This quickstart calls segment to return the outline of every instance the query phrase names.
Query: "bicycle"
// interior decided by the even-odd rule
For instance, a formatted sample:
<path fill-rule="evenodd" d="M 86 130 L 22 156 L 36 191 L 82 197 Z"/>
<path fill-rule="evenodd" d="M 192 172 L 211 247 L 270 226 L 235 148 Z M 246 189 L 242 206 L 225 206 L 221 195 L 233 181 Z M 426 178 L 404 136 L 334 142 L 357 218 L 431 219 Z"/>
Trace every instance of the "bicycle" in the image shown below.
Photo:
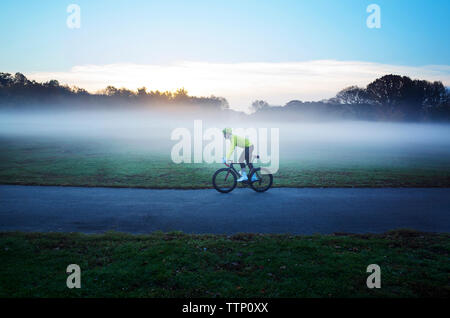
<path fill-rule="evenodd" d="M 237 163 L 229 162 L 229 164 L 223 163 L 228 167 L 219 169 L 215 172 L 212 178 L 212 182 L 215 189 L 219 192 L 224 193 L 228 193 L 232 191 L 237 185 L 237 179 L 240 174 L 234 167 L 235 164 L 241 164 Z M 273 181 L 273 175 L 269 173 L 269 170 L 263 167 L 252 168 L 249 173 L 248 180 L 242 182 L 243 186 L 249 185 L 254 191 L 259 192 L 264 192 L 268 190 L 272 185 Z M 259 155 L 253 156 L 253 158 L 259 159 Z M 266 173 L 261 173 L 263 171 Z"/>

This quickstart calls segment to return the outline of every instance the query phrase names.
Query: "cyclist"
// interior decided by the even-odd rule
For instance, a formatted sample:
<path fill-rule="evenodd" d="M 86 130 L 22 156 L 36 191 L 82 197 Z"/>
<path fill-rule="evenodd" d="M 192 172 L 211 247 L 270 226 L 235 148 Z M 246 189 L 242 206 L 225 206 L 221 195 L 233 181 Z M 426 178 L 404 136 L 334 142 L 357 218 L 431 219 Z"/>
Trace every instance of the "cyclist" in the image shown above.
<path fill-rule="evenodd" d="M 223 129 L 224 139 L 230 139 L 231 143 L 231 146 L 227 154 L 226 158 L 223 158 L 223 162 L 226 163 L 226 160 L 230 158 L 232 154 L 236 147 L 245 148 L 240 157 L 238 161 L 240 163 L 241 171 L 241 177 L 236 181 L 240 182 L 248 180 L 247 174 L 245 170 L 245 165 L 244 161 L 246 162 L 249 168 L 249 173 L 253 169 L 253 165 L 250 161 L 254 148 L 253 144 L 246 138 L 232 134 L 232 129 L 230 128 Z M 256 181 L 257 179 L 254 174 L 251 181 Z"/>

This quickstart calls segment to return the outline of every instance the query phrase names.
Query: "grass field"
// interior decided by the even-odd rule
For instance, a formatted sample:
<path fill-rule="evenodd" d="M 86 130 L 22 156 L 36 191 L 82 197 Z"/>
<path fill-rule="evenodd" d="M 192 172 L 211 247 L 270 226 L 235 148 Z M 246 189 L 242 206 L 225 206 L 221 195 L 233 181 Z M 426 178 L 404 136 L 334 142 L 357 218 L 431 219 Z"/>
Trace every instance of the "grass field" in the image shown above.
<path fill-rule="evenodd" d="M 143 150 L 125 143 L 112 147 L 101 141 L 83 141 L 66 138 L 64 140 L 35 138 L 11 138 L 1 137 L 0 142 L 0 184 L 56 185 L 124 187 L 163 188 L 212 188 L 211 179 L 213 172 L 224 165 L 218 164 L 174 164 L 170 158 L 170 149 L 163 149 L 156 147 L 149 147 Z M 338 144 L 334 153 L 328 149 L 311 149 L 295 155 L 281 154 L 280 168 L 274 179 L 274 187 L 450 187 L 450 158 L 432 154 L 400 152 L 372 149 L 352 149 Z"/>
<path fill-rule="evenodd" d="M 98 235 L 43 233 L 0 233 L 0 297 L 417 297 L 450 297 L 450 236 L 446 234 L 431 234 L 403 230 L 377 235 L 327 235 L 305 236 L 244 234 L 231 236 L 211 235 L 190 235 L 179 233 L 155 233 L 148 235 L 129 235 L 117 233 Z M 170 149 L 150 142 L 147 147 L 131 142 L 74 138 L 1 136 L 0 141 L 0 184 L 16 184 L 163 188 L 210 188 L 212 173 L 223 164 L 174 164 L 170 158 Z M 341 144 L 312 146 L 280 148 L 280 169 L 274 179 L 274 187 L 450 187 L 450 157 L 448 151 L 434 147 L 414 149 L 370 145 L 366 147 Z M 66 266 L 73 263 L 80 265 L 82 272 L 82 288 L 69 290 L 66 286 Z M 366 269 L 369 264 L 379 264 L 382 270 L 382 289 L 368 289 L 366 285 Z"/>
<path fill-rule="evenodd" d="M 208 235 L 189 235 L 178 233 L 156 233 L 149 235 L 130 235 L 115 233 L 107 233 L 103 235 L 22 233 L 0 233 L 0 297 L 432 297 L 450 297 L 450 236 L 446 234 L 430 234 L 404 230 L 399 230 L 377 235 L 325 235 L 307 236 L 240 234 L 232 236 Z M 81 266 L 81 289 L 67 289 L 65 268 L 72 263 Z M 368 264 L 378 264 L 381 268 L 381 289 L 368 289 L 366 285 Z"/>

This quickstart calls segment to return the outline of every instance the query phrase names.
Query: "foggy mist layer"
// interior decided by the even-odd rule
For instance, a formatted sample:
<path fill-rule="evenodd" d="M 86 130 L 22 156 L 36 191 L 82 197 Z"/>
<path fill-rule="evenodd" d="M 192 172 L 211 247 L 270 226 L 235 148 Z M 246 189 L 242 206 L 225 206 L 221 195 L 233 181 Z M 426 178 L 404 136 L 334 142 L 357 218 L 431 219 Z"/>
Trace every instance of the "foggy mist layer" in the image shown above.
<path fill-rule="evenodd" d="M 10 140 L 16 138 L 44 141 L 48 139 L 77 143 L 88 142 L 99 142 L 117 152 L 132 150 L 136 152 L 157 153 L 169 156 L 170 150 L 176 142 L 170 139 L 172 130 L 181 127 L 186 128 L 193 132 L 194 120 L 202 120 L 203 131 L 209 128 L 217 128 L 221 130 L 226 127 L 237 128 L 279 128 L 280 161 L 297 160 L 303 162 L 308 159 L 332 164 L 334 160 L 344 160 L 350 163 L 385 158 L 407 160 L 411 157 L 420 156 L 436 160 L 445 160 L 450 165 L 450 125 L 442 124 L 433 124 L 345 121 L 313 122 L 280 122 L 256 121 L 249 116 L 218 116 L 214 114 L 187 113 L 141 110 L 117 110 L 111 111 L 103 110 L 41 111 L 9 111 L 0 113 L 0 138 Z"/>

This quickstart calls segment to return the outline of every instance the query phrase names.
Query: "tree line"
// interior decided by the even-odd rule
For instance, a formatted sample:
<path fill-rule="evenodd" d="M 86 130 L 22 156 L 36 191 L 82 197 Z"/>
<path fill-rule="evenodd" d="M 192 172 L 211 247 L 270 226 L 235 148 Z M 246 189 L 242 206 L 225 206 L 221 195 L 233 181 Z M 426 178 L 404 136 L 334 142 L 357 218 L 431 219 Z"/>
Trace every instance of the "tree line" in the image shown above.
<path fill-rule="evenodd" d="M 90 93 L 85 89 L 74 86 L 62 85 L 56 80 L 52 80 L 41 83 L 29 79 L 24 75 L 20 73 L 12 74 L 0 72 L 0 105 L 4 107 L 19 107 L 37 105 L 56 106 L 60 107 L 69 106 L 84 106 L 88 107 L 93 105 L 118 106 L 124 106 L 137 105 L 142 106 L 149 105 L 180 104 L 210 107 L 220 109 L 229 109 L 229 104 L 225 98 L 213 96 L 205 97 L 190 96 L 184 88 L 177 89 L 175 92 L 154 90 L 149 92 L 146 87 L 139 88 L 135 91 L 124 88 L 117 88 L 113 86 L 107 86 L 106 88 L 95 93 Z"/>
<path fill-rule="evenodd" d="M 413 80 L 406 76 L 394 75 L 390 74 L 377 79 L 369 84 L 364 88 L 353 86 L 344 89 L 337 93 L 335 97 L 318 102 L 304 102 L 296 100 L 288 102 L 285 106 L 270 106 L 266 101 L 256 100 L 252 105 L 255 116 L 263 118 L 273 118 L 280 117 L 294 119 L 309 118 L 337 118 L 371 120 L 402 121 L 450 121 L 450 91 L 439 81 L 431 82 L 424 80 Z"/>
<path fill-rule="evenodd" d="M 282 106 L 273 106 L 262 100 L 255 101 L 252 105 L 253 113 L 250 117 L 271 120 L 277 119 L 286 120 L 318 119 L 350 119 L 396 121 L 450 121 L 450 91 L 439 81 L 431 82 L 424 80 L 414 80 L 406 76 L 392 75 L 383 76 L 373 81 L 364 88 L 353 86 L 344 89 L 337 93 L 335 97 L 317 102 L 303 102 L 299 100 L 293 100 Z M 52 105 L 59 107 L 78 105 L 80 107 L 90 107 L 96 105 L 103 105 L 107 107 L 120 107 L 134 105 L 145 107 L 150 107 L 154 105 L 192 105 L 204 110 L 230 110 L 226 98 L 213 96 L 207 97 L 200 97 L 190 96 L 183 87 L 173 92 L 149 91 L 144 87 L 140 88 L 135 91 L 124 88 L 109 86 L 99 92 L 91 93 L 82 88 L 62 85 L 56 80 L 40 83 L 26 78 L 23 74 L 19 73 L 12 75 L 8 73 L 0 73 L 0 106 L 4 107 L 21 108 L 27 105 L 35 105 L 39 107 L 43 105 Z"/>

